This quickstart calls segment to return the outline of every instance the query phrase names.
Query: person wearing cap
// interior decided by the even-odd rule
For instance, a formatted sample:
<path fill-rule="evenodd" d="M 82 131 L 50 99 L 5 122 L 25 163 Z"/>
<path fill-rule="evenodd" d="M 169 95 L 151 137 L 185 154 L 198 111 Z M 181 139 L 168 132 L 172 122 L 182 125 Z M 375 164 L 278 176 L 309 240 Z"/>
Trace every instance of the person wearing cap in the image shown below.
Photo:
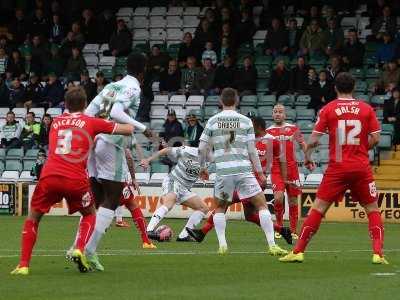
<path fill-rule="evenodd" d="M 164 130 L 161 134 L 160 132 L 160 137 L 167 143 L 172 139 L 178 137 L 184 137 L 184 133 L 182 124 L 177 119 L 175 110 L 171 109 L 168 110 L 168 111 L 166 120 L 163 126 Z M 180 142 L 174 142 L 173 145 L 169 145 L 175 147 L 180 146 L 183 144 Z"/>
<path fill-rule="evenodd" d="M 80 86 L 82 86 L 86 93 L 88 101 L 89 102 L 97 95 L 96 90 L 96 85 L 91 79 L 89 76 L 89 72 L 86 69 L 82 71 L 80 75 Z"/>
<path fill-rule="evenodd" d="M 184 131 L 185 137 L 190 147 L 198 147 L 199 143 L 200 137 L 204 129 L 204 127 L 200 124 L 196 115 L 192 112 L 191 112 L 187 115 L 186 119 L 187 125 Z"/>
<path fill-rule="evenodd" d="M 109 42 L 109 50 L 105 51 L 104 55 L 108 56 L 112 55 L 117 57 L 122 56 L 126 56 L 131 52 L 132 44 L 132 35 L 131 33 L 126 26 L 125 21 L 121 19 L 120 18 L 117 22 L 117 29 L 112 35 Z"/>
<path fill-rule="evenodd" d="M 48 81 L 43 91 L 42 105 L 48 107 L 54 107 L 58 105 L 59 103 L 63 101 L 64 93 L 64 88 L 60 81 L 58 79 L 56 74 L 51 72 L 48 76 Z"/>
<path fill-rule="evenodd" d="M 79 81 L 80 77 L 80 75 L 86 68 L 86 62 L 82 55 L 80 49 L 76 46 L 72 48 L 72 56 L 69 58 L 64 71 L 64 76 L 71 80 L 78 81 Z"/>
<path fill-rule="evenodd" d="M 30 74 L 29 82 L 26 88 L 26 102 L 25 100 L 24 106 L 29 109 L 29 108 L 38 106 L 42 100 L 43 87 L 41 83 L 37 74 L 33 73 Z"/>

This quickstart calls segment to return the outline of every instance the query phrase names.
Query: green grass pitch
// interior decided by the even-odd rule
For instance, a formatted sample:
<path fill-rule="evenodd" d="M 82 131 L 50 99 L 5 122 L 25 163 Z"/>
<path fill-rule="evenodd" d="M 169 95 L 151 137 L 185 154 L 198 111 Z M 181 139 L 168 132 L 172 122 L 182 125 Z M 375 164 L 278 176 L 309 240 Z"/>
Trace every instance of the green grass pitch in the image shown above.
<path fill-rule="evenodd" d="M 39 237 L 31 264 L 31 274 L 26 277 L 15 277 L 8 274 L 18 262 L 20 235 L 23 218 L 13 217 L 0 217 L 0 300 L 43 300 L 52 299 L 57 300 L 104 299 L 108 300 L 145 299 L 309 299 L 363 299 L 399 299 L 400 259 L 400 228 L 398 224 L 386 225 L 385 236 L 386 255 L 391 265 L 384 266 L 371 264 L 370 242 L 368 236 L 366 224 L 347 224 L 323 223 L 319 232 L 312 241 L 304 264 L 285 264 L 278 262 L 277 258 L 266 255 L 265 239 L 261 230 L 254 225 L 243 221 L 228 221 L 227 236 L 231 254 L 224 256 L 216 255 L 217 243 L 215 232 L 211 232 L 202 244 L 169 242 L 157 244 L 158 249 L 154 251 L 141 250 L 136 228 L 123 229 L 112 227 L 107 233 L 102 242 L 100 252 L 102 261 L 106 269 L 104 273 L 80 274 L 73 264 L 65 260 L 64 255 L 73 239 L 78 219 L 66 217 L 45 217 L 39 230 Z M 177 234 L 186 220 L 166 220 L 162 223 L 170 225 Z M 284 241 L 279 241 L 280 245 L 288 248 Z"/>

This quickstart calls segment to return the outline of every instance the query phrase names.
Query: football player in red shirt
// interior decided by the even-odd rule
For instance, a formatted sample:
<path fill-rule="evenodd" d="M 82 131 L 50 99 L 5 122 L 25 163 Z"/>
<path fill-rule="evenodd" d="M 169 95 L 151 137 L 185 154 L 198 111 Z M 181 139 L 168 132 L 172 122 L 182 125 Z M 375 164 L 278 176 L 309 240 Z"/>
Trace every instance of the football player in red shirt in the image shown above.
<path fill-rule="evenodd" d="M 355 81 L 351 74 L 343 72 L 338 75 L 335 80 L 335 89 L 339 98 L 325 105 L 321 110 L 313 132 L 308 143 L 305 163 L 310 169 L 314 169 L 314 164 L 311 160 L 311 152 L 316 147 L 321 136 L 325 133 L 329 133 L 329 164 L 318 190 L 315 202 L 303 224 L 299 239 L 291 253 L 279 260 L 286 262 L 302 262 L 304 258 L 304 252 L 308 243 L 313 235 L 317 232 L 323 217 L 333 202 L 340 201 L 343 197 L 346 190 L 350 190 L 353 199 L 358 201 L 365 210 L 369 223 L 369 231 L 372 242 L 373 253 L 372 264 L 389 264 L 383 255 L 384 229 L 377 201 L 377 192 L 371 168 L 369 164 L 368 150 L 379 144 L 380 134 L 380 126 L 373 109 L 370 105 L 362 101 L 355 100 L 352 96 L 354 89 Z"/>
<path fill-rule="evenodd" d="M 96 217 L 96 212 L 86 169 L 89 152 L 96 135 L 100 133 L 128 135 L 132 135 L 134 129 L 132 125 L 123 125 L 84 115 L 83 111 L 87 104 L 85 91 L 81 88 L 73 88 L 65 94 L 65 105 L 69 112 L 55 118 L 52 124 L 49 135 L 49 152 L 48 159 L 44 166 L 38 183 L 35 189 L 30 205 L 30 212 L 24 224 L 22 233 L 21 254 L 19 265 L 10 274 L 17 275 L 28 275 L 32 251 L 36 241 L 39 223 L 43 215 L 49 212 L 53 205 L 65 199 L 67 202 L 70 215 L 78 211 L 83 215 L 79 225 L 79 237 L 71 258 L 78 264 L 80 272 L 86 272 L 90 269 L 83 252 L 84 248 L 94 228 Z"/>
<path fill-rule="evenodd" d="M 256 138 L 257 140 L 256 147 L 264 173 L 265 175 L 271 168 L 272 162 L 275 158 L 279 163 L 279 167 L 282 172 L 282 178 L 286 178 L 286 173 L 287 165 L 285 160 L 280 160 L 281 151 L 280 150 L 280 143 L 272 136 L 268 134 L 265 134 L 266 127 L 265 120 L 259 117 L 253 117 L 252 120 Z M 260 222 L 258 212 L 257 210 L 251 202 L 246 200 L 240 200 L 235 192 L 231 205 L 235 203 L 242 202 L 246 221 L 254 223 L 260 227 Z M 190 236 L 198 242 L 202 242 L 209 231 L 214 227 L 213 216 L 216 211 L 213 211 L 201 229 L 194 229 L 186 228 L 186 229 Z M 274 230 L 282 235 L 288 244 L 292 244 L 292 238 L 290 229 L 274 223 Z"/>
<path fill-rule="evenodd" d="M 306 144 L 299 128 L 294 124 L 287 123 L 285 120 L 286 119 L 285 108 L 281 103 L 274 106 L 272 116 L 275 124 L 267 128 L 266 132 L 279 140 L 282 144 L 282 150 L 285 154 L 288 169 L 287 170 L 287 178 L 288 182 L 285 183 L 280 170 L 280 161 L 274 158 L 271 173 L 271 178 L 274 195 L 274 208 L 277 224 L 281 226 L 283 225 L 284 205 L 284 193 L 287 192 L 289 203 L 289 215 L 290 227 L 293 239 L 297 239 L 298 207 L 298 197 L 301 193 L 299 174 L 296 157 L 295 156 L 295 142 L 297 142 L 304 153 L 306 149 Z M 275 236 L 276 238 L 280 238 L 280 234 L 277 232 Z"/>

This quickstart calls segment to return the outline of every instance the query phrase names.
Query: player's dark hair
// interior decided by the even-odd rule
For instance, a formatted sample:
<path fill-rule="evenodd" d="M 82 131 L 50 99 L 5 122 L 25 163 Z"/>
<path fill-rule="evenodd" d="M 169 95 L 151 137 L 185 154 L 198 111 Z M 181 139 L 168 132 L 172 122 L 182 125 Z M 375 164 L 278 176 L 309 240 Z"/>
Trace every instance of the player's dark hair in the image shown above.
<path fill-rule="evenodd" d="M 232 88 L 225 88 L 222 90 L 221 97 L 221 101 L 223 104 L 223 105 L 228 107 L 233 106 L 236 104 L 238 95 L 237 94 L 236 90 Z"/>
<path fill-rule="evenodd" d="M 355 80 L 353 76 L 350 73 L 346 72 L 340 72 L 336 77 L 334 83 L 336 89 L 338 93 L 347 94 L 349 94 L 353 92 L 355 85 Z"/>
<path fill-rule="evenodd" d="M 32 111 L 28 111 L 26 115 L 33 115 L 31 116 L 35 117 L 35 113 Z"/>
<path fill-rule="evenodd" d="M 261 117 L 255 116 L 251 118 L 251 119 L 253 123 L 254 128 L 260 128 L 261 130 L 265 130 L 266 128 L 266 123 L 264 119 Z"/>
<path fill-rule="evenodd" d="M 65 97 L 65 106 L 69 111 L 71 113 L 78 112 L 82 112 L 85 108 L 87 104 L 87 96 L 85 90 L 81 87 L 73 87 L 66 92 Z"/>
<path fill-rule="evenodd" d="M 127 73 L 130 75 L 136 76 L 145 72 L 146 60 L 145 56 L 139 53 L 133 53 L 128 56 L 127 63 Z"/>

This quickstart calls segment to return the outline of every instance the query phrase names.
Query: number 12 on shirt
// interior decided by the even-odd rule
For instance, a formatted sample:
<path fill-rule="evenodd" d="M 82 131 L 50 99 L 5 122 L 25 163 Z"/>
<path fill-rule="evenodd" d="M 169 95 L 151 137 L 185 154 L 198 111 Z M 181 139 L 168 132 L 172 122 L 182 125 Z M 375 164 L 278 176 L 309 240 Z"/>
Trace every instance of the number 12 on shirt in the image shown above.
<path fill-rule="evenodd" d="M 358 137 L 361 132 L 362 128 L 362 125 L 360 120 L 339 120 L 338 123 L 338 132 L 339 144 L 342 145 L 360 145 L 360 138 Z"/>

